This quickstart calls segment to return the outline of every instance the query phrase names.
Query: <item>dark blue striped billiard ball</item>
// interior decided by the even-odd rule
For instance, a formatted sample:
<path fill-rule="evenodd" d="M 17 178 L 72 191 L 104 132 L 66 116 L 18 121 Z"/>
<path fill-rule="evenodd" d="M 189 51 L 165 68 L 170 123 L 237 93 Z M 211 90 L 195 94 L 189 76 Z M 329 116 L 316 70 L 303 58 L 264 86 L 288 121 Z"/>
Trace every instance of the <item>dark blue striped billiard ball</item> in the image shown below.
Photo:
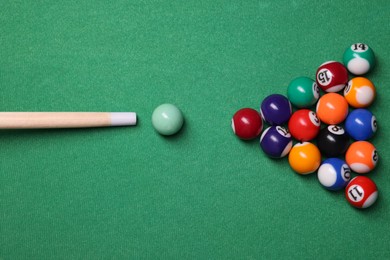
<path fill-rule="evenodd" d="M 362 141 L 370 139 L 375 133 L 377 129 L 377 122 L 375 117 L 369 110 L 365 109 L 354 109 L 348 116 L 345 123 L 345 127 L 348 134 L 354 139 L 358 141 Z"/>
<path fill-rule="evenodd" d="M 318 170 L 318 179 L 322 186 L 329 190 L 334 190 L 332 191 L 340 190 L 346 187 L 346 186 L 350 180 L 351 176 L 351 171 L 346 162 L 338 158 L 329 158 L 323 162 Z"/>
<path fill-rule="evenodd" d="M 261 103 L 260 112 L 264 120 L 271 125 L 282 125 L 287 123 L 292 113 L 292 109 L 290 101 L 284 96 L 279 94 L 273 94 L 266 97 Z"/>
<path fill-rule="evenodd" d="M 260 138 L 260 146 L 265 153 L 269 156 L 273 158 L 280 158 L 286 156 L 292 148 L 292 140 L 291 135 L 288 130 L 283 127 L 279 126 L 271 126 L 264 130 L 264 131 Z"/>

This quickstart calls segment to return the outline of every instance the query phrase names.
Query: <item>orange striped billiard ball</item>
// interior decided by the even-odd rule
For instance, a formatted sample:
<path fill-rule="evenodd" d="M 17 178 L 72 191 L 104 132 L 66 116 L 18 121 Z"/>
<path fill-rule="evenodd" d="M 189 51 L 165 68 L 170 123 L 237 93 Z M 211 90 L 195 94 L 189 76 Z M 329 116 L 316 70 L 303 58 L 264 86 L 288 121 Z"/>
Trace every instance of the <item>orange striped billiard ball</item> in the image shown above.
<path fill-rule="evenodd" d="M 290 165 L 293 170 L 299 174 L 304 175 L 312 173 L 317 170 L 321 163 L 321 155 L 319 149 L 313 144 L 309 142 L 305 142 L 301 143 L 294 145 L 289 154 L 288 160 Z"/>
<path fill-rule="evenodd" d="M 374 85 L 371 81 L 366 78 L 362 77 L 355 77 L 349 81 L 347 86 L 344 90 L 344 96 L 347 101 L 352 107 L 357 108 L 363 108 L 367 107 L 372 104 L 375 98 L 376 94 L 376 90 Z"/>
<path fill-rule="evenodd" d="M 339 124 L 344 121 L 348 114 L 348 104 L 346 100 L 342 95 L 335 93 L 327 93 L 320 98 L 317 104 L 316 111 L 317 115 L 321 122 L 331 125 Z"/>
<path fill-rule="evenodd" d="M 367 173 L 371 171 L 375 168 L 378 161 L 378 154 L 376 148 L 370 142 L 364 141 L 357 141 L 352 143 L 348 149 L 345 157 L 346 161 L 349 166 L 353 171 L 358 173 L 363 174 Z"/>

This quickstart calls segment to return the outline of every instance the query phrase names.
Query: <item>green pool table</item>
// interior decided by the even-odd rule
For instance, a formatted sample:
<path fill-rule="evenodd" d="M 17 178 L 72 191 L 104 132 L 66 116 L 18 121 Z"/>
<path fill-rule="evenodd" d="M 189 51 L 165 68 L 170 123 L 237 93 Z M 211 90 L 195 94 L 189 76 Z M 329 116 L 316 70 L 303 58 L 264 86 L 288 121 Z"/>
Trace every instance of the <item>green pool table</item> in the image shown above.
<path fill-rule="evenodd" d="M 204 1 L 121 0 L 115 1 L 20 1 L 2 0 L 0 4 L 0 111 L 130 111 L 138 113 L 138 125 L 133 127 L 43 130 L 0 130 L 0 259 L 389 259 L 390 207 L 390 133 L 390 87 L 390 2 L 386 0 L 368 1 L 269 1 Z M 375 181 L 379 190 L 379 199 L 370 209 L 358 210 L 348 204 L 342 192 L 329 192 L 320 185 L 315 174 L 301 176 L 291 171 L 287 158 L 277 160 L 265 157 L 257 140 L 243 142 L 234 135 L 230 123 L 235 111 L 243 107 L 259 108 L 261 101 L 271 93 L 286 94 L 288 83 L 297 76 L 314 77 L 319 64 L 329 60 L 341 61 L 344 50 L 354 42 L 365 42 L 376 52 L 377 66 L 367 76 L 377 87 L 377 97 L 370 109 L 377 117 L 379 128 L 372 142 L 377 148 L 380 158 L 376 169 L 367 175 Z M 152 127 L 151 116 L 154 108 L 163 103 L 173 103 L 181 109 L 185 118 L 183 129 L 176 135 L 169 137 L 160 136 Z"/>

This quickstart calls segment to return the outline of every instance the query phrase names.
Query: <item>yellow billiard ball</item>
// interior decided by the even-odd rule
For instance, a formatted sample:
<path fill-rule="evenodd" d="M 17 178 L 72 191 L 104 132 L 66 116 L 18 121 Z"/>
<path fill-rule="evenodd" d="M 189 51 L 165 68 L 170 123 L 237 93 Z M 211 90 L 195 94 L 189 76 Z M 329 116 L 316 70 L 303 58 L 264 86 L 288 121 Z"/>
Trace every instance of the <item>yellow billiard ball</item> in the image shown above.
<path fill-rule="evenodd" d="M 299 174 L 304 175 L 312 173 L 318 169 L 321 163 L 321 155 L 319 149 L 313 144 L 309 142 L 304 142 L 302 143 L 298 143 L 294 145 L 289 154 L 288 160 L 291 168 Z"/>

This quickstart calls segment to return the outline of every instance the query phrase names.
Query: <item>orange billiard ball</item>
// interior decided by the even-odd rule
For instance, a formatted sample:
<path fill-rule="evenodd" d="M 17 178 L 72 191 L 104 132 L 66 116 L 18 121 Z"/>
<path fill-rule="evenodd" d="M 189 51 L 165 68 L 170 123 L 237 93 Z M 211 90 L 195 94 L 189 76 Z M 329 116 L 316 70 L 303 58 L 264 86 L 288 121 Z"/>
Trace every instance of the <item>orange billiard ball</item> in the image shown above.
<path fill-rule="evenodd" d="M 365 141 L 357 141 L 352 143 L 348 149 L 345 156 L 347 163 L 352 170 L 358 173 L 363 174 L 367 173 L 371 171 L 375 168 L 378 161 L 378 154 L 376 149 L 374 145 L 369 142 Z"/>
<path fill-rule="evenodd" d="M 299 174 L 304 175 L 312 173 L 318 169 L 321 163 L 321 155 L 319 149 L 313 144 L 309 142 L 305 142 L 301 143 L 294 145 L 289 154 L 288 160 L 290 165 L 293 170 Z"/>
<path fill-rule="evenodd" d="M 344 121 L 348 114 L 348 104 L 346 100 L 342 95 L 335 93 L 327 93 L 320 98 L 317 104 L 316 111 L 318 118 L 324 123 L 331 125 L 338 124 Z"/>
<path fill-rule="evenodd" d="M 375 98 L 376 94 L 376 90 L 374 85 L 369 79 L 362 77 L 355 77 L 349 81 L 347 86 L 344 90 L 344 96 L 347 101 L 352 107 L 357 108 L 363 108 L 367 107 L 372 104 Z"/>

